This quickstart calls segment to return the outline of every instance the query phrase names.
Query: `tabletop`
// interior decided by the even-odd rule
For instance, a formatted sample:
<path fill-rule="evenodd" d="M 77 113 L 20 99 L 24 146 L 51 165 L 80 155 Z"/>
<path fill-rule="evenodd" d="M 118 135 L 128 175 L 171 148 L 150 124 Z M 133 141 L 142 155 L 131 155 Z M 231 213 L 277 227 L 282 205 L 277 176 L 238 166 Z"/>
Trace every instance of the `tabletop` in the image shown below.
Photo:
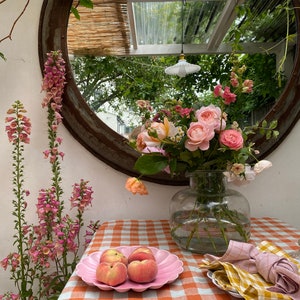
<path fill-rule="evenodd" d="M 121 246 L 145 245 L 166 250 L 175 255 L 183 262 L 183 271 L 175 281 L 165 285 L 158 289 L 151 289 L 141 292 L 128 291 L 120 293 L 113 290 L 109 291 L 105 291 L 101 290 L 97 287 L 88 285 L 74 272 L 60 295 L 59 300 L 63 300 L 70 299 L 74 300 L 111 299 L 150 299 L 171 300 L 169 299 L 182 300 L 201 300 L 234 299 L 230 295 L 216 287 L 206 275 L 207 271 L 198 267 L 203 257 L 202 255 L 193 253 L 180 249 L 171 238 L 168 220 L 115 220 L 103 223 L 96 232 L 90 244 L 83 255 L 82 259 L 94 252 Z M 297 241 L 300 237 L 300 231 L 285 223 L 277 219 L 267 217 L 263 218 L 251 218 L 251 238 L 250 242 L 255 244 L 264 241 L 268 241 L 287 251 L 297 250 Z"/>

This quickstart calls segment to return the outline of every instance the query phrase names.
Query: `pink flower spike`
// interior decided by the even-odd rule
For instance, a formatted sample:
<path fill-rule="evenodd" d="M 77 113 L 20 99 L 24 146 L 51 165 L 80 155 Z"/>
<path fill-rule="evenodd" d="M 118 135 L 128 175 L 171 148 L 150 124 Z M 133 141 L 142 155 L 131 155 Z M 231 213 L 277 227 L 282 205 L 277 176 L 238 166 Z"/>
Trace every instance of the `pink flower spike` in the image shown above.
<path fill-rule="evenodd" d="M 231 72 L 231 77 L 230 82 L 233 87 L 238 87 L 239 85 L 238 77 L 236 73 L 235 72 Z"/>
<path fill-rule="evenodd" d="M 243 87 L 242 92 L 245 93 L 251 93 L 253 89 L 253 81 L 248 79 L 246 79 L 243 83 Z"/>
<path fill-rule="evenodd" d="M 235 102 L 236 100 L 236 94 L 230 92 L 230 88 L 226 86 L 224 90 L 224 92 L 222 96 L 222 97 L 224 100 L 224 104 L 229 105 L 231 103 Z"/>

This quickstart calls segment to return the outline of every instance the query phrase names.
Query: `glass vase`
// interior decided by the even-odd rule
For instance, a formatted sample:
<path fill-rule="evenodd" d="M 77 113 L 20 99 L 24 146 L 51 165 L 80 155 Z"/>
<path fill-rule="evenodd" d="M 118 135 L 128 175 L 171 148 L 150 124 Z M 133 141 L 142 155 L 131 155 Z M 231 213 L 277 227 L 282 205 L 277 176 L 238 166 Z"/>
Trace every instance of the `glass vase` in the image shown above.
<path fill-rule="evenodd" d="M 182 248 L 196 253 L 203 254 L 208 253 L 220 256 L 226 252 L 230 240 L 234 240 L 243 242 L 247 242 L 250 237 L 250 208 L 248 200 L 240 193 L 227 187 L 227 181 L 223 171 L 196 171 L 188 175 L 190 182 L 189 187 L 176 193 L 172 198 L 170 205 L 170 227 L 173 240 Z"/>

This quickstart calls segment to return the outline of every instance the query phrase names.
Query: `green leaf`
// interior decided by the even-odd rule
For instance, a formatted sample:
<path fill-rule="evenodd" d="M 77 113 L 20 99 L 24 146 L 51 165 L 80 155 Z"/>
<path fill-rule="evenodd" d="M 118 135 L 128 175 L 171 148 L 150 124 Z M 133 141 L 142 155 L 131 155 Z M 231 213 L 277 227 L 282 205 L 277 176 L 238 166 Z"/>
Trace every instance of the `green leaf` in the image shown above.
<path fill-rule="evenodd" d="M 262 122 L 262 127 L 265 128 L 267 127 L 267 122 L 268 121 L 264 120 Z"/>
<path fill-rule="evenodd" d="M 176 172 L 177 168 L 177 159 L 171 159 L 169 163 L 169 164 L 171 175 Z"/>
<path fill-rule="evenodd" d="M 270 139 L 272 135 L 272 131 L 267 131 L 266 134 L 266 139 L 269 140 Z"/>
<path fill-rule="evenodd" d="M 270 124 L 270 129 L 275 129 L 277 127 L 278 121 L 277 120 L 273 120 Z"/>
<path fill-rule="evenodd" d="M 6 59 L 3 53 L 1 51 L 0 54 L 0 58 L 4 60 L 6 60 Z"/>
<path fill-rule="evenodd" d="M 82 6 L 84 6 L 84 7 L 93 9 L 93 1 L 91 0 L 80 0 L 79 4 Z"/>
<path fill-rule="evenodd" d="M 260 129 L 259 132 L 261 135 L 265 135 L 266 131 L 264 129 Z"/>
<path fill-rule="evenodd" d="M 144 175 L 151 175 L 156 174 L 160 172 L 165 169 L 168 165 L 168 159 L 164 156 L 154 154 L 156 155 L 143 155 L 138 158 L 134 166 L 134 169 Z"/>
<path fill-rule="evenodd" d="M 71 9 L 71 13 L 73 13 L 76 19 L 80 20 L 80 16 L 78 10 L 74 7 L 72 5 Z"/>
<path fill-rule="evenodd" d="M 274 130 L 273 133 L 273 138 L 275 138 L 276 139 L 279 135 L 279 131 Z"/>

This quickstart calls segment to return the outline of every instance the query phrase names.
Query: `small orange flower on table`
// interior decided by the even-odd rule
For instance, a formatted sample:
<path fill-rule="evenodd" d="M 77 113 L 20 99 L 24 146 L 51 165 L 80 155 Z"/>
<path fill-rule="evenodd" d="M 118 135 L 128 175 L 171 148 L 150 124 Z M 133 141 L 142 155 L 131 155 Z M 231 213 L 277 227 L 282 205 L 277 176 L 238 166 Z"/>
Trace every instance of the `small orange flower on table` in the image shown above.
<path fill-rule="evenodd" d="M 146 195 L 148 194 L 148 191 L 146 187 L 142 181 L 135 177 L 132 177 L 127 179 L 125 186 L 126 189 L 135 195 L 135 194 Z"/>

